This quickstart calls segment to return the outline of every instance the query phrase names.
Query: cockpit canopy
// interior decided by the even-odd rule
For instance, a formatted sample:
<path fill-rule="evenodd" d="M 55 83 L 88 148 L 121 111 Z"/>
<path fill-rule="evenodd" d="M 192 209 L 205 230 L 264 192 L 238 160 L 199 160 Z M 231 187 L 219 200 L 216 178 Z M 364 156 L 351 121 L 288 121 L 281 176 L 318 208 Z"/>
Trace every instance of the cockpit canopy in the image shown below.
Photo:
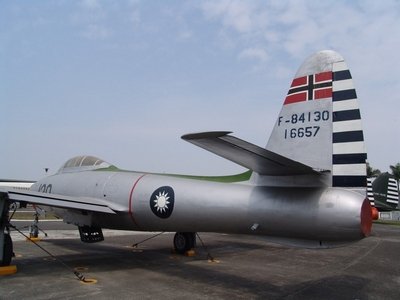
<path fill-rule="evenodd" d="M 82 171 L 93 170 L 112 167 L 112 165 L 96 157 L 92 156 L 77 156 L 68 160 L 58 171 L 58 173 L 62 173 L 73 172 Z"/>

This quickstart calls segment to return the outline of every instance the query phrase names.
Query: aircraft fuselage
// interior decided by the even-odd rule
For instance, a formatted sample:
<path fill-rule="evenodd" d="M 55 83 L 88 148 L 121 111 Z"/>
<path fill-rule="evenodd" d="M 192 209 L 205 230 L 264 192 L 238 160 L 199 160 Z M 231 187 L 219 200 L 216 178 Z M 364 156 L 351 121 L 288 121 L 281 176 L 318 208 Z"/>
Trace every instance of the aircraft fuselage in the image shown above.
<path fill-rule="evenodd" d="M 46 192 L 54 194 L 102 199 L 114 205 L 118 213 L 114 215 L 57 208 L 52 208 L 64 221 L 80 226 L 84 225 L 127 230 L 158 231 L 170 231 L 213 232 L 268 235 L 287 238 L 312 240 L 322 242 L 329 242 L 357 240 L 369 234 L 368 224 L 363 224 L 363 214 L 368 213 L 366 208 L 367 203 L 362 195 L 341 188 L 285 187 L 269 187 L 252 185 L 249 181 L 240 183 L 225 183 L 205 181 L 174 176 L 150 174 L 131 172 L 89 171 L 56 174 L 34 184 L 31 189 L 35 191 Z"/>

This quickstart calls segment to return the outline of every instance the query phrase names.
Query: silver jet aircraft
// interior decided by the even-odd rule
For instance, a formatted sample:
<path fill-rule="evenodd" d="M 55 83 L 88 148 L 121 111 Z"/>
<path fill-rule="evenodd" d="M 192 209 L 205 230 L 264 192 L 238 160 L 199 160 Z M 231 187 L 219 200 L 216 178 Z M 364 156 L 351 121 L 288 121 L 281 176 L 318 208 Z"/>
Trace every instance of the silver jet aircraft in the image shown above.
<path fill-rule="evenodd" d="M 139 231 L 162 231 L 175 232 L 174 245 L 177 252 L 182 253 L 195 246 L 196 232 L 213 232 L 263 235 L 279 242 L 288 242 L 294 245 L 312 247 L 327 247 L 359 240 L 370 234 L 372 225 L 371 207 L 366 195 L 366 153 L 358 101 L 350 72 L 342 56 L 333 51 L 321 51 L 311 56 L 301 65 L 292 82 L 266 147 L 259 147 L 222 131 L 188 134 L 181 137 L 185 140 L 245 167 L 250 171 L 235 176 L 221 177 L 201 177 L 124 171 L 100 159 L 90 156 L 80 156 L 68 160 L 57 173 L 34 183 L 29 191 L 0 188 L 0 264 L 6 265 L 10 264 L 12 253 L 12 243 L 9 233 L 8 213 L 10 203 L 29 203 L 46 207 L 66 222 L 78 226 L 83 242 L 103 241 L 102 228 Z"/>

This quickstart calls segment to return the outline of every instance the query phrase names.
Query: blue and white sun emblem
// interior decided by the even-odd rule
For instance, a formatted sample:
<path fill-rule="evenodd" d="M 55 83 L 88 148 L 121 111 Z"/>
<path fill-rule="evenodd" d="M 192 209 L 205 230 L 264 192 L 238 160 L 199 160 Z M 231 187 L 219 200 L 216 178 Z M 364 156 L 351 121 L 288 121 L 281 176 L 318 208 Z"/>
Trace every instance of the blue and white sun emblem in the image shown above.
<path fill-rule="evenodd" d="M 162 193 L 161 190 L 157 196 L 156 194 L 156 199 L 152 201 L 154 201 L 155 202 L 154 207 L 159 211 L 163 213 L 165 213 L 168 208 L 168 205 L 171 203 L 168 201 L 170 198 L 167 192 L 163 191 Z"/>
<path fill-rule="evenodd" d="M 174 206 L 174 191 L 171 187 L 167 186 L 163 186 L 155 190 L 152 194 L 150 200 L 150 207 L 153 213 L 157 216 L 161 218 L 168 218 L 172 213 Z"/>

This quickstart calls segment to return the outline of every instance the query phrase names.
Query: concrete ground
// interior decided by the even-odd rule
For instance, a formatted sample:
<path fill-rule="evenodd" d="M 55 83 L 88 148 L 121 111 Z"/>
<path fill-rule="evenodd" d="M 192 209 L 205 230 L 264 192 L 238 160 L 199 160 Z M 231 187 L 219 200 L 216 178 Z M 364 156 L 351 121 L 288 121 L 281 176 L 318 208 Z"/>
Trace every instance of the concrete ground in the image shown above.
<path fill-rule="evenodd" d="M 14 250 L 16 257 L 13 262 L 18 268 L 17 274 L 0 277 L 0 299 L 188 299 L 400 299 L 400 226 L 375 224 L 373 236 L 356 243 L 340 248 L 319 250 L 291 248 L 270 243 L 259 237 L 208 233 L 201 233 L 200 236 L 217 262 L 207 261 L 207 253 L 199 241 L 195 257 L 180 256 L 171 252 L 173 234 L 167 233 L 141 244 L 135 249 L 131 245 L 151 236 L 150 234 L 124 232 L 117 236 L 113 231 L 105 232 L 106 240 L 95 244 L 83 244 L 77 237 L 76 230 L 72 231 L 70 227 L 62 229 L 60 223 L 44 223 L 49 237 L 38 243 L 68 266 L 64 265 L 51 257 L 33 244 L 22 239 L 14 239 Z M 96 284 L 83 284 L 72 274 L 75 267 L 87 278 L 98 280 Z"/>

